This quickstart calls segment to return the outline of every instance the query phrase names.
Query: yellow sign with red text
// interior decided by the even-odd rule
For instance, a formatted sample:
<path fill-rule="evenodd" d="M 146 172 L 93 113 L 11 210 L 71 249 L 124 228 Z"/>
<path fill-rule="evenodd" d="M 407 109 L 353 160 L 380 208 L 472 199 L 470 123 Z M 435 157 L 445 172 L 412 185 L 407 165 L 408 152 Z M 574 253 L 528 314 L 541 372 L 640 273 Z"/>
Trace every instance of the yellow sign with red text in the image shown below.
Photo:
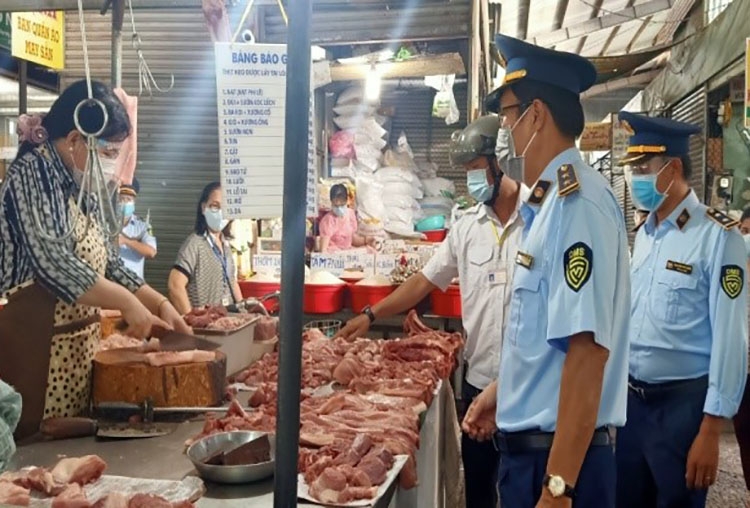
<path fill-rule="evenodd" d="M 41 11 L 35 12 L 12 13 L 11 23 L 11 52 L 13 56 L 54 69 L 60 70 L 64 68 L 64 15 L 62 11 Z"/>

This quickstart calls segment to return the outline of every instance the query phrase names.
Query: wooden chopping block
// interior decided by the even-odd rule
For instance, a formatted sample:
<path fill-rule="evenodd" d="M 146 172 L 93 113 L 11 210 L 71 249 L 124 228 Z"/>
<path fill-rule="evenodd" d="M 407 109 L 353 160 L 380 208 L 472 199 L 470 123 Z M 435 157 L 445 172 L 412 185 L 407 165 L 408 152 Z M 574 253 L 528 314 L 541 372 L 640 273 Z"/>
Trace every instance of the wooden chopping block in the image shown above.
<path fill-rule="evenodd" d="M 150 397 L 155 407 L 203 407 L 219 405 L 223 401 L 227 372 L 227 358 L 221 351 L 215 351 L 216 359 L 209 362 L 191 363 L 156 367 L 143 362 L 141 353 L 124 350 L 110 350 L 99 352 L 94 359 L 93 386 L 92 396 L 94 405 L 104 402 L 122 402 L 139 404 Z"/>

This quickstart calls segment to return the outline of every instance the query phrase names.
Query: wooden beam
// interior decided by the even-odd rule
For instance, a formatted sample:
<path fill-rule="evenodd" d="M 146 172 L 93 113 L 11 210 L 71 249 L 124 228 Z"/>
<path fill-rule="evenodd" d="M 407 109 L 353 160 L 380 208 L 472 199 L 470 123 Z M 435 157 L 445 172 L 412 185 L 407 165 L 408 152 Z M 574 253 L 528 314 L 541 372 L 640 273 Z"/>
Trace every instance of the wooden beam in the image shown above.
<path fill-rule="evenodd" d="M 418 78 L 434 75 L 453 74 L 461 76 L 466 74 L 464 62 L 459 53 L 451 53 L 442 55 L 416 58 L 401 62 L 392 62 L 376 64 L 383 79 Z M 369 64 L 331 64 L 331 77 L 333 81 L 364 80 L 371 67 Z"/>
<path fill-rule="evenodd" d="M 78 10 L 78 5 L 77 0 L 1 0 L 0 7 L 3 11 L 12 12 L 51 10 L 74 11 Z M 158 9 L 183 8 L 202 9 L 202 0 L 132 0 L 132 5 L 134 9 Z M 85 10 L 93 10 L 100 11 L 105 4 L 105 0 L 83 0 L 83 6 Z M 276 5 L 275 0 L 256 0 L 254 5 Z"/>
<path fill-rule="evenodd" d="M 548 47 L 572 39 L 577 39 L 605 29 L 617 26 L 630 21 L 652 15 L 670 9 L 676 0 L 651 0 L 647 2 L 629 7 L 616 12 L 610 13 L 542 35 L 525 39 L 531 43 L 539 46 Z"/>
<path fill-rule="evenodd" d="M 661 69 L 655 69 L 623 78 L 612 80 L 592 87 L 588 90 L 581 94 L 581 99 L 587 99 L 604 93 L 626 88 L 645 85 L 649 83 L 661 73 Z"/>

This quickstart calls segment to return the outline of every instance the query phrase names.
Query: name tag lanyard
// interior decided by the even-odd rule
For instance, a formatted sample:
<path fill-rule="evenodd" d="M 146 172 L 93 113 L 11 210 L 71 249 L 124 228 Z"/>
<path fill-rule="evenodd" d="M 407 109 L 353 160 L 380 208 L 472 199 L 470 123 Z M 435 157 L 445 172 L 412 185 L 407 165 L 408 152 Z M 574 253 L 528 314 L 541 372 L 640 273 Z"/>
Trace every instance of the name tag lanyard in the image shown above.
<path fill-rule="evenodd" d="M 511 231 L 511 225 L 506 226 L 501 235 L 498 230 L 493 220 L 489 219 L 489 222 L 492 229 L 496 238 L 499 248 L 499 253 L 501 258 L 503 257 L 502 250 L 503 246 L 509 235 Z"/>
<path fill-rule="evenodd" d="M 209 233 L 206 236 L 208 242 L 212 249 L 212 250 L 219 261 L 222 267 L 223 276 L 225 284 L 228 289 L 234 303 L 236 303 L 236 299 L 234 294 L 232 288 L 231 280 L 228 273 L 228 267 L 226 257 L 214 242 Z"/>

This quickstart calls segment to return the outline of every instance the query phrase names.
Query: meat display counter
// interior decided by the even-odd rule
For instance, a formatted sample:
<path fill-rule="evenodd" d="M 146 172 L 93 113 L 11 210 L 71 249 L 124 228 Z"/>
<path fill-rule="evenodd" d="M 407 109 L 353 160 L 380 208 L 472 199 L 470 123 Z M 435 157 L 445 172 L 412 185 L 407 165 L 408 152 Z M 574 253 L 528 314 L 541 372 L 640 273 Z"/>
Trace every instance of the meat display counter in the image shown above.
<path fill-rule="evenodd" d="M 193 465 L 184 453 L 186 440 L 198 434 L 203 426 L 202 420 L 195 420 L 179 424 L 175 431 L 169 435 L 147 439 L 123 440 L 97 440 L 93 437 L 55 441 L 36 441 L 19 443 L 17 452 L 9 466 L 9 471 L 29 466 L 47 466 L 56 463 L 60 456 L 80 456 L 92 454 L 100 456 L 107 464 L 107 474 L 140 478 L 179 480 L 195 473 Z M 401 490 L 396 481 L 388 487 L 387 492 L 373 508 L 439 508 L 443 506 L 443 455 L 442 450 L 444 422 L 443 418 L 447 392 L 444 385 L 426 413 L 420 433 L 420 448 L 417 454 L 419 485 L 415 488 L 407 491 Z M 206 483 L 206 494 L 195 504 L 199 508 L 266 508 L 273 505 L 273 478 L 257 483 L 237 486 L 221 485 Z M 320 505 L 299 501 L 298 507 L 312 507 Z"/>

